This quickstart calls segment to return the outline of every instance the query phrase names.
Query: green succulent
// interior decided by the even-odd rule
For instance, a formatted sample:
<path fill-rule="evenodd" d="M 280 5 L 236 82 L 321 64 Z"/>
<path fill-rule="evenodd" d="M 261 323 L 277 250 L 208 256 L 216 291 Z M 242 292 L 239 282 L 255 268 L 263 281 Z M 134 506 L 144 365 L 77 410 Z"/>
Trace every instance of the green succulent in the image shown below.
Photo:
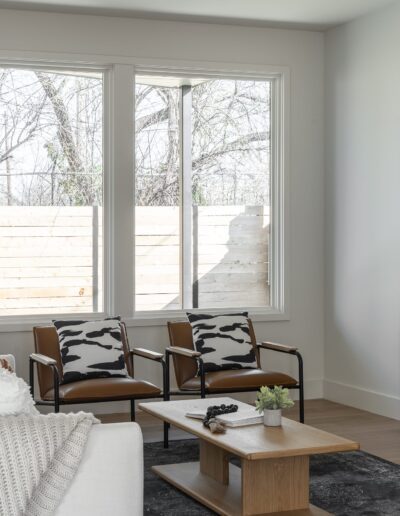
<path fill-rule="evenodd" d="M 293 407 L 294 403 L 289 396 L 289 390 L 280 386 L 274 386 L 273 388 L 269 388 L 266 386 L 262 386 L 257 394 L 255 405 L 257 410 L 261 413 L 266 409 L 274 410 Z"/>

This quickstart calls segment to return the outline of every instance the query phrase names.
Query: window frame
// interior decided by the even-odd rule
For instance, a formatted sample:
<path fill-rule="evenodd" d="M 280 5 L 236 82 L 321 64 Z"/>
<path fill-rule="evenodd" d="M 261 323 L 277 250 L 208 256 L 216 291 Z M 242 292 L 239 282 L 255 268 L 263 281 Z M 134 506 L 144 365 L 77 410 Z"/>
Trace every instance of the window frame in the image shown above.
<path fill-rule="evenodd" d="M 256 321 L 284 321 L 290 319 L 290 276 L 289 177 L 290 137 L 290 67 L 250 64 L 145 58 L 91 54 L 69 54 L 53 52 L 9 51 L 0 51 L 0 66 L 31 68 L 44 68 L 100 71 L 104 74 L 103 103 L 103 191 L 103 261 L 104 291 L 103 312 L 72 314 L 51 314 L 19 316 L 0 316 L 0 332 L 31 332 L 33 325 L 48 324 L 55 317 L 73 319 L 86 318 L 90 320 L 120 313 L 128 327 L 160 326 L 172 319 L 185 319 L 185 310 L 134 312 L 134 217 L 135 183 L 133 179 L 134 168 L 134 98 L 135 76 L 142 74 L 169 74 L 245 80 L 272 80 L 273 91 L 271 111 L 271 120 L 277 130 L 272 133 L 271 152 L 272 171 L 276 171 L 271 179 L 272 216 L 274 221 L 271 231 L 272 252 L 271 257 L 271 305 L 267 307 L 255 307 L 250 309 L 251 318 Z M 213 313 L 220 313 L 221 309 L 209 310 Z"/>
<path fill-rule="evenodd" d="M 254 320 L 289 320 L 288 263 L 289 230 L 288 213 L 289 183 L 288 179 L 289 169 L 288 151 L 289 141 L 289 70 L 285 68 L 274 72 L 259 73 L 228 71 L 197 70 L 192 68 L 175 69 L 153 66 L 136 66 L 134 75 L 158 75 L 186 77 L 199 77 L 213 79 L 250 80 L 270 81 L 271 87 L 271 127 L 275 129 L 271 131 L 271 218 L 272 222 L 271 226 L 270 243 L 271 247 L 269 267 L 270 289 L 270 298 L 271 302 L 269 306 L 248 307 L 202 308 L 196 308 L 189 310 L 197 313 L 209 313 L 216 314 L 232 310 L 248 310 Z M 134 310 L 132 325 L 141 326 L 163 324 L 172 319 L 176 320 L 185 319 L 186 315 L 186 309 L 174 310 L 160 310 L 138 311 Z M 135 233 L 133 246 L 135 250 Z M 182 295 L 185 288 L 182 284 Z"/>
<path fill-rule="evenodd" d="M 111 205 L 110 190 L 110 141 L 107 129 L 110 118 L 110 66 L 82 65 L 75 63 L 66 63 L 66 64 L 50 62 L 22 60 L 8 60 L 0 57 L 0 68 L 35 70 L 45 70 L 83 72 L 96 72 L 103 75 L 103 100 L 102 104 L 103 116 L 102 144 L 103 156 L 103 247 L 102 251 L 103 275 L 102 281 L 103 285 L 103 310 L 98 312 L 60 313 L 52 313 L 0 316 L 0 331 L 17 331 L 36 324 L 45 324 L 56 318 L 73 320 L 82 318 L 89 319 L 97 319 L 106 317 L 110 312 L 110 286 L 111 280 L 110 269 L 110 254 L 106 251 L 109 250 L 111 217 L 110 210 Z"/>

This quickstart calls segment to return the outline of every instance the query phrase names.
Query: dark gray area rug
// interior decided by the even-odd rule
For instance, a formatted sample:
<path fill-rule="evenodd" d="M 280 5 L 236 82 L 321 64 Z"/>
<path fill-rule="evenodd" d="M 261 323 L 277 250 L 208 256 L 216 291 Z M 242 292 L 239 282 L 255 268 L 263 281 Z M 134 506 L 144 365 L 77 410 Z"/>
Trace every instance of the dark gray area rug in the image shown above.
<path fill-rule="evenodd" d="M 363 452 L 350 452 L 315 456 L 311 457 L 310 499 L 313 504 L 337 516 L 373 516 L 400 515 L 400 466 Z M 151 472 L 151 466 L 193 461 L 198 460 L 198 440 L 171 441 L 169 450 L 164 449 L 162 443 L 144 444 L 145 476 L 144 515 L 171 516 L 196 516 L 213 515 L 214 513 L 170 485 Z"/>

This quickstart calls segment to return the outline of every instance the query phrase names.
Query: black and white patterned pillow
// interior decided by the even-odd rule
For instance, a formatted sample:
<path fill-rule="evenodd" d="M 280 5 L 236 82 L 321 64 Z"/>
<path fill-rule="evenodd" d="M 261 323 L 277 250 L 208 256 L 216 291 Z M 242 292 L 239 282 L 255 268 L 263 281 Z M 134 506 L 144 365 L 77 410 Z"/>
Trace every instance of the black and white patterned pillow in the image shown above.
<path fill-rule="evenodd" d="M 193 341 L 196 350 L 202 354 L 205 372 L 233 369 L 252 368 L 258 368 L 254 348 L 252 344 L 248 322 L 248 312 L 237 313 L 218 315 L 212 315 L 192 313 L 187 313 L 188 318 L 192 327 Z"/>
<path fill-rule="evenodd" d="M 120 322 L 120 317 L 97 321 L 90 321 L 72 320 L 68 321 L 60 320 L 52 321 L 58 333 L 63 371 L 63 383 L 68 383 L 76 381 L 96 378 L 119 377 L 128 377 L 123 349 Z"/>

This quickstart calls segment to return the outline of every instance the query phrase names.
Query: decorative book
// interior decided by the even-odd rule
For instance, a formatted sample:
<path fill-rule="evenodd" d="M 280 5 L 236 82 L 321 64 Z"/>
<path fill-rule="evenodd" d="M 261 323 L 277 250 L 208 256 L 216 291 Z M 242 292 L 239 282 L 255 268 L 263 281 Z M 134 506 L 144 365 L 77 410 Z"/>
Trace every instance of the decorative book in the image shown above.
<path fill-rule="evenodd" d="M 206 414 L 206 410 L 193 410 L 195 411 L 188 412 L 184 415 L 187 417 L 191 417 L 190 418 L 203 420 L 205 418 Z"/>
<path fill-rule="evenodd" d="M 238 427 L 259 424 L 263 422 L 263 415 L 259 415 L 255 410 L 240 410 L 237 412 L 216 416 L 216 420 L 222 423 L 228 427 Z M 186 416 L 192 418 L 202 420 L 206 417 L 206 410 L 195 410 L 186 413 Z"/>
<path fill-rule="evenodd" d="M 235 413 L 225 414 L 216 417 L 217 421 L 221 422 L 228 427 L 238 427 L 259 424 L 263 422 L 263 415 L 259 415 L 255 410 L 251 410 L 247 411 L 239 411 Z"/>

